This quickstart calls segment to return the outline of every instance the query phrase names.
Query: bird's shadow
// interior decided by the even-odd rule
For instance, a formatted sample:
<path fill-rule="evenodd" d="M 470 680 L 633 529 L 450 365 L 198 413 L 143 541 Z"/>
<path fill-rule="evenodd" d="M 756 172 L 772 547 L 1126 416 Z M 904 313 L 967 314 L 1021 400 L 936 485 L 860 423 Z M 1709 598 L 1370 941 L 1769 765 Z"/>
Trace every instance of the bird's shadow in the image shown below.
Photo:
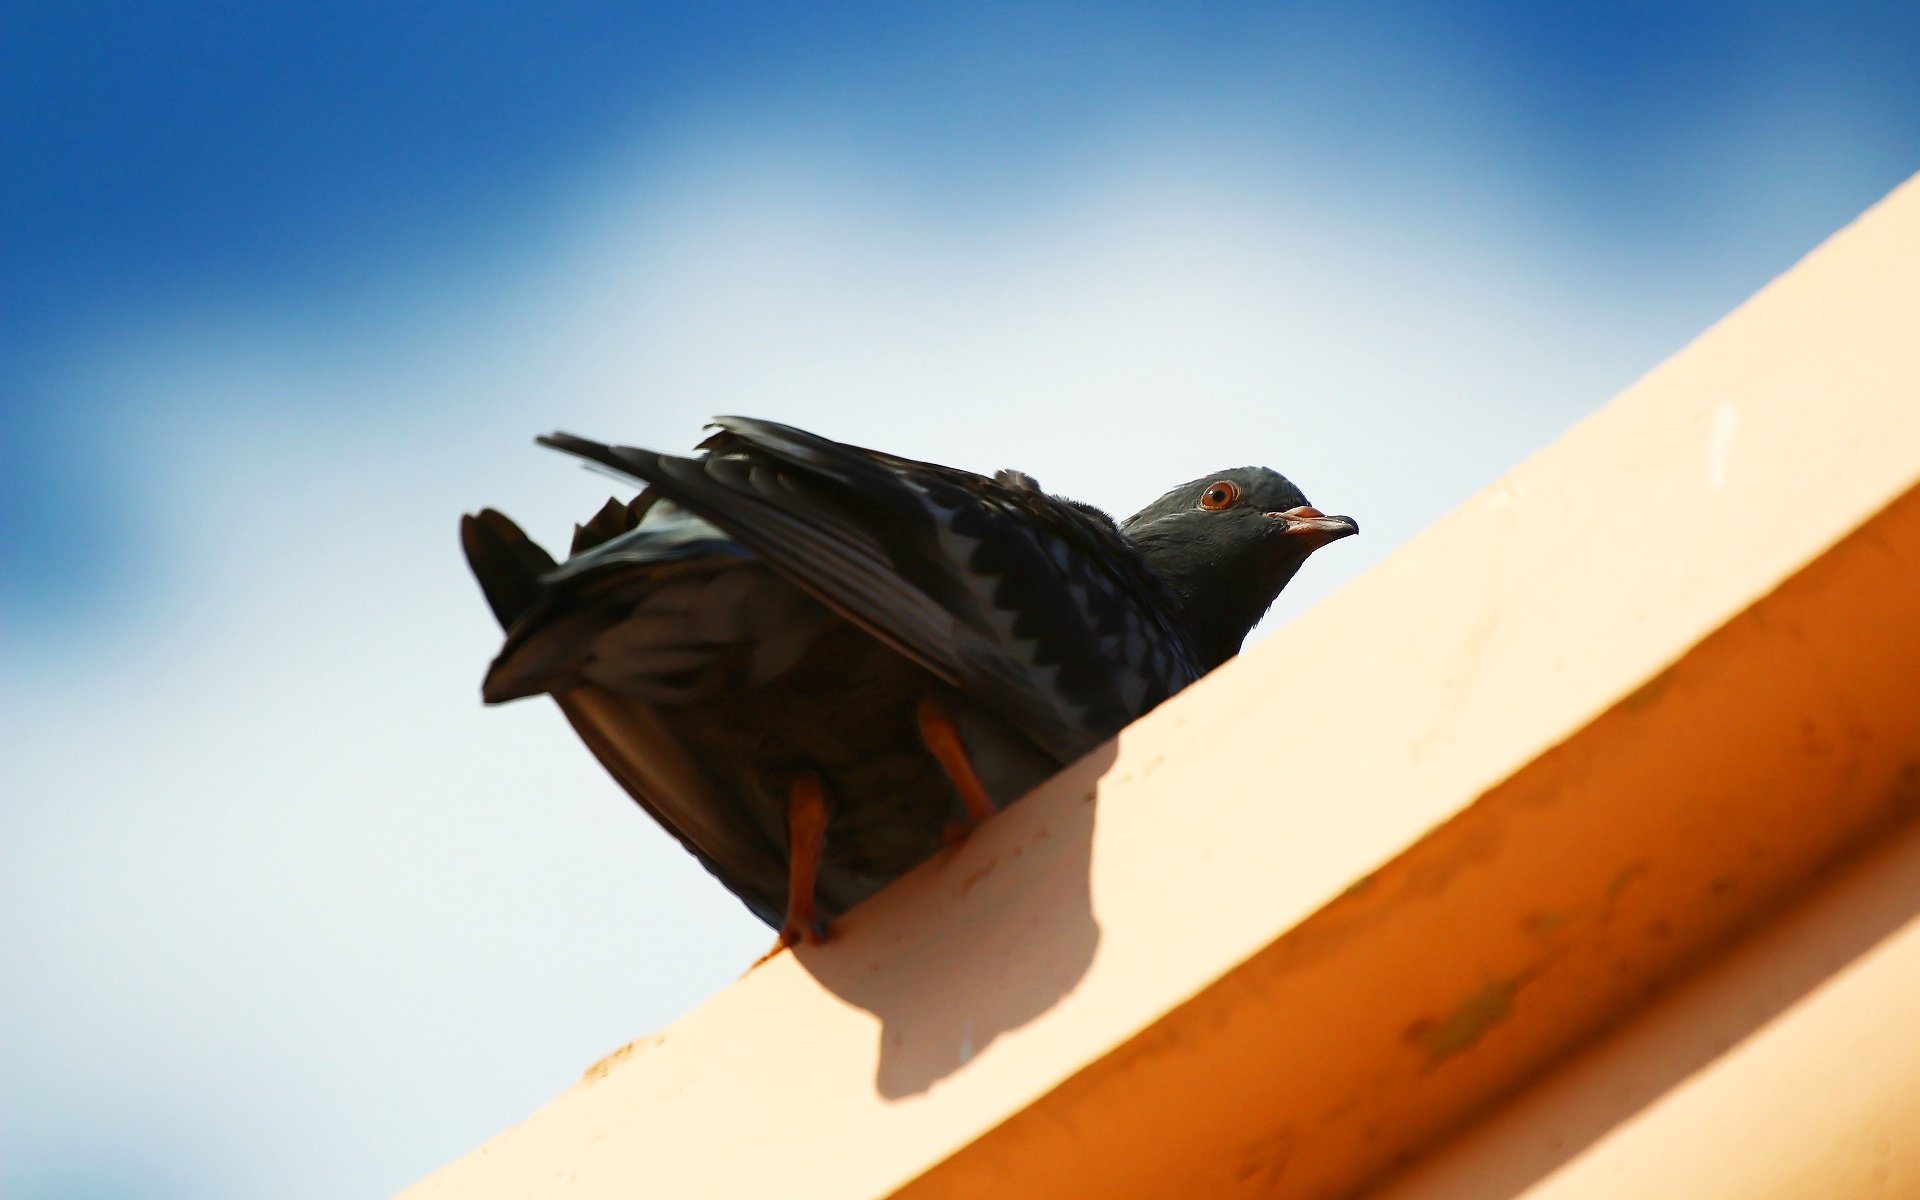
<path fill-rule="evenodd" d="M 1117 748 L 1110 742 L 977 830 L 964 845 L 931 859 L 838 921 L 828 943 L 797 948 L 798 961 L 827 991 L 877 1016 L 881 1025 L 875 1088 L 890 1101 L 921 1093 L 964 1066 L 1001 1036 L 1044 1014 L 1073 990 L 1090 966 L 1101 934 L 1091 903 L 1091 860 L 1099 781 L 1113 763 Z"/>

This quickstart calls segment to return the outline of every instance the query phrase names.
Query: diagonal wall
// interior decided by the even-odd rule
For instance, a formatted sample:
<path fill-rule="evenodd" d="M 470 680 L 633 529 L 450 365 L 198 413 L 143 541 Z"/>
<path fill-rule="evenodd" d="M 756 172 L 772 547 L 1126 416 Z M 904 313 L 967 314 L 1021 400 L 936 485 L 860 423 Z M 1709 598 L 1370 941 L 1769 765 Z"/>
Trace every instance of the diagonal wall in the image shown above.
<path fill-rule="evenodd" d="M 529 1121 L 418 1185 L 409 1197 L 602 1196 L 1326 1196 L 1350 1193 L 1473 1119 L 1723 945 L 1896 831 L 1920 806 L 1920 184 L 1909 183 L 1598 413 L 1340 593 L 985 827 L 954 856 L 924 868 L 852 915 L 836 943 L 772 960 L 668 1030 L 622 1051 Z"/>

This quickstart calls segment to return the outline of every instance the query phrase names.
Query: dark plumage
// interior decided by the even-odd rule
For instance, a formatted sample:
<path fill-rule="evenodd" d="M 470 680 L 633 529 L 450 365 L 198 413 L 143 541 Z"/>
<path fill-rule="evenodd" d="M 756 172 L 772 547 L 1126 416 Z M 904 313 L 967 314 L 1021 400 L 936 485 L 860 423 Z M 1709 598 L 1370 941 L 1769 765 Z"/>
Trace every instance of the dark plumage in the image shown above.
<path fill-rule="evenodd" d="M 839 444 L 775 423 L 725 417 L 694 459 L 557 435 L 539 440 L 650 485 L 629 505 L 612 501 L 576 533 L 571 557 L 557 565 L 504 516 L 490 510 L 462 519 L 463 548 L 507 639 L 483 684 L 489 704 L 548 692 L 610 773 L 735 894 L 788 940 L 839 914 L 918 862 L 993 805 L 1006 805 L 1231 655 L 1313 548 L 1358 529 L 1345 517 L 1324 517 L 1282 476 L 1260 467 L 1227 471 L 1171 491 L 1121 526 L 1096 508 L 1045 494 L 1029 476 L 1006 470 L 992 478 Z M 986 793 L 966 802 L 971 773 Z"/>

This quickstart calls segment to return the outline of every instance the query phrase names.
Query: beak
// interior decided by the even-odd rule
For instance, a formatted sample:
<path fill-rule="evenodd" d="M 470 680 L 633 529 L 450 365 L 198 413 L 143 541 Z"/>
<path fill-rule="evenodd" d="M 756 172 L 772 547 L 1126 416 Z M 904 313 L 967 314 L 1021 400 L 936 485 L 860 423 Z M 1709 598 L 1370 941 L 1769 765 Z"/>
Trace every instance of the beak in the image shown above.
<path fill-rule="evenodd" d="M 1329 516 L 1310 506 L 1302 506 L 1282 512 L 1267 512 L 1265 517 L 1285 524 L 1282 534 L 1292 544 L 1301 546 L 1309 553 L 1332 541 L 1359 533 L 1358 523 L 1350 517 L 1342 515 Z"/>

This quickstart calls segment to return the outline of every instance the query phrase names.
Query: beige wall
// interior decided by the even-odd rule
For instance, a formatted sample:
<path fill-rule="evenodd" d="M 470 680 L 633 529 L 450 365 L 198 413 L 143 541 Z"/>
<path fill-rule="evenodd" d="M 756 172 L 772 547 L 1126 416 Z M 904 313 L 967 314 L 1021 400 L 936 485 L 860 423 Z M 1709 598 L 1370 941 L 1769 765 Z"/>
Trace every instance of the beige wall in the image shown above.
<path fill-rule="evenodd" d="M 1801 1180 L 1915 1180 L 1914 1063 L 1882 1049 L 1916 992 L 1914 849 L 1903 830 L 1920 800 L 1920 188 L 1910 183 L 1626 393 L 1352 585 L 849 917 L 834 942 L 774 959 L 676 1025 L 619 1053 L 530 1121 L 418 1185 L 411 1197 L 614 1196 L 1341 1195 L 1426 1152 L 1392 1196 L 1806 1196 Z M 1566 1054 L 1613 1026 L 1620 1032 L 1563 1068 Z"/>

